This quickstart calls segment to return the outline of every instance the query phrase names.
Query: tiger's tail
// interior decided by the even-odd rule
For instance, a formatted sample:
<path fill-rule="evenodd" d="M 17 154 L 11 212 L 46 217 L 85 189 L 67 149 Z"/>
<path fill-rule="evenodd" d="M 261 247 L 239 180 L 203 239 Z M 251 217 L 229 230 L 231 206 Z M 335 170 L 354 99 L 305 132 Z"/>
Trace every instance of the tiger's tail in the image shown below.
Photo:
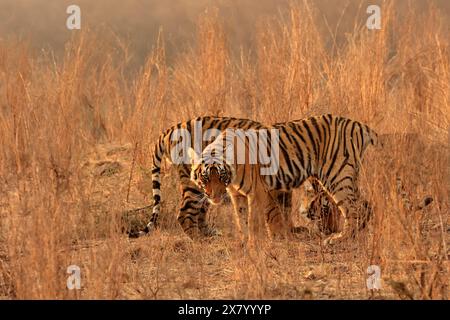
<path fill-rule="evenodd" d="M 152 187 L 153 207 L 149 222 L 145 230 L 146 233 L 157 227 L 157 221 L 160 213 L 161 201 L 161 163 L 166 151 L 165 144 L 167 134 L 163 133 L 159 137 L 158 141 L 154 145 L 152 160 L 152 168 L 151 172 L 152 182 Z"/>
<path fill-rule="evenodd" d="M 376 147 L 382 146 L 382 144 L 377 133 L 372 129 L 369 126 L 365 125 L 364 130 L 365 137 L 364 137 L 367 142 L 368 140 L 368 144 L 371 144 Z"/>

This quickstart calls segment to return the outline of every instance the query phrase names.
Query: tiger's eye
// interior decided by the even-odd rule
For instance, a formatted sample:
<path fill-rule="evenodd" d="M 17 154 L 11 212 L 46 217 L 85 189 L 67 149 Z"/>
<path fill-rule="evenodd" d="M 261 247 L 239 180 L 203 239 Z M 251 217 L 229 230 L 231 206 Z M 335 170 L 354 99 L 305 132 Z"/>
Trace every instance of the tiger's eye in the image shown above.
<path fill-rule="evenodd" d="M 209 178 L 206 174 L 202 174 L 200 178 L 200 181 L 203 183 L 201 184 L 205 184 L 208 183 L 209 179 Z"/>

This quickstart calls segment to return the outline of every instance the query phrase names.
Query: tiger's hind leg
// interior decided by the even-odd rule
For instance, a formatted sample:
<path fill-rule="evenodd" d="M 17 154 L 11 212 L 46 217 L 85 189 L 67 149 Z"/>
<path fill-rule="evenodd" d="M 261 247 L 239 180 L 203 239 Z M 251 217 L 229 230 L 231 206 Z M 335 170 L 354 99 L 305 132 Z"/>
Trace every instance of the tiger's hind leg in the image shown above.
<path fill-rule="evenodd" d="M 335 232 L 325 239 L 324 244 L 333 244 L 342 241 L 346 239 L 355 237 L 357 232 L 364 228 L 367 224 L 373 211 L 369 202 L 360 198 L 358 192 L 347 190 L 344 192 L 338 192 L 332 195 L 332 199 L 336 202 L 338 208 L 342 216 L 342 222 L 333 221 L 334 226 L 339 225 L 340 232 Z"/>
<path fill-rule="evenodd" d="M 372 212 L 372 208 L 369 202 L 361 198 L 359 191 L 356 184 L 356 174 L 351 166 L 347 166 L 342 171 L 341 179 L 331 187 L 322 185 L 329 197 L 337 206 L 341 215 L 341 221 L 332 220 L 333 224 L 333 233 L 324 240 L 324 244 L 333 244 L 355 236 L 357 231 L 363 228 L 367 224 Z M 336 232 L 337 227 L 340 231 Z"/>

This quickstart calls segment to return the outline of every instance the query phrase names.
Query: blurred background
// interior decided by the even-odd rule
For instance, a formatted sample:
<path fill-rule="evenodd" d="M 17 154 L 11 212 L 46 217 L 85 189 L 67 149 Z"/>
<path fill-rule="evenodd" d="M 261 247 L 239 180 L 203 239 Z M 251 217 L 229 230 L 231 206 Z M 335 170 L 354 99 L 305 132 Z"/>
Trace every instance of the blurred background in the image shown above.
<path fill-rule="evenodd" d="M 74 31 L 66 29 L 67 10 L 68 5 L 77 4 L 81 9 L 82 29 L 93 29 L 108 37 L 118 36 L 130 44 L 133 52 L 132 64 L 142 64 L 145 57 L 154 44 L 160 28 L 165 32 L 168 62 L 173 61 L 174 54 L 194 41 L 195 32 L 198 15 L 213 6 L 218 8 L 221 22 L 223 22 L 227 39 L 235 50 L 241 46 L 251 46 L 255 40 L 255 24 L 262 18 L 282 16 L 288 12 L 290 1 L 286 0 L 164 0 L 98 0 L 94 1 L 86 0 L 71 1 L 65 0 L 0 0 L 0 39 L 16 38 L 29 40 L 34 49 L 51 48 L 58 56 L 63 52 L 66 41 L 70 39 Z M 319 22 L 316 26 L 325 34 L 336 33 L 338 42 L 343 40 L 347 32 L 352 32 L 357 22 L 364 24 L 368 16 L 365 9 L 370 5 L 381 5 L 394 2 L 399 11 L 399 17 L 406 17 L 409 6 L 421 11 L 431 3 L 427 0 L 400 0 L 394 1 L 368 0 L 319 0 L 311 2 L 318 11 Z M 435 0 L 431 1 L 446 16 L 450 16 L 450 0 Z"/>

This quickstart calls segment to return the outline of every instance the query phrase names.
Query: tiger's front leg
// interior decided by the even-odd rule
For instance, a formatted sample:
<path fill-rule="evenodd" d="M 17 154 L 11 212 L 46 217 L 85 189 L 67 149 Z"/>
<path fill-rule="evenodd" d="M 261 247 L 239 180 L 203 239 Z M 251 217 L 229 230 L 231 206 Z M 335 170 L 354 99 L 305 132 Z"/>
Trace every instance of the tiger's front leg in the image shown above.
<path fill-rule="evenodd" d="M 257 241 L 267 237 L 267 231 L 264 219 L 262 207 L 263 203 L 261 203 L 261 199 L 257 196 L 252 193 L 247 196 L 248 206 L 248 236 L 247 241 L 250 246 L 255 246 Z"/>
<path fill-rule="evenodd" d="M 292 225 L 290 217 L 285 215 L 285 213 L 282 209 L 277 201 L 272 197 L 271 193 L 267 190 L 266 186 L 260 177 L 258 175 L 257 180 L 254 184 L 254 189 L 249 198 L 249 230 L 250 226 L 251 217 L 260 224 L 260 219 L 265 220 L 261 223 L 265 226 L 266 231 L 271 239 L 278 238 L 286 238 L 289 236 Z M 254 217 L 258 215 L 258 218 Z"/>
<path fill-rule="evenodd" d="M 231 199 L 233 206 L 233 214 L 235 222 L 236 230 L 237 228 L 239 236 L 241 242 L 244 243 L 248 240 L 248 208 L 247 197 L 238 192 L 233 188 L 231 187 L 227 189 Z"/>
<path fill-rule="evenodd" d="M 279 203 L 272 199 L 268 193 L 265 197 L 267 200 L 263 209 L 266 225 L 271 239 L 286 239 L 290 237 L 291 231 L 293 228 L 290 217 L 285 215 L 285 212 L 280 208 Z"/>
<path fill-rule="evenodd" d="M 280 208 L 283 213 L 283 216 L 286 221 L 290 221 L 292 218 L 292 191 L 287 191 L 273 190 L 269 192 L 271 197 L 274 199 Z"/>

